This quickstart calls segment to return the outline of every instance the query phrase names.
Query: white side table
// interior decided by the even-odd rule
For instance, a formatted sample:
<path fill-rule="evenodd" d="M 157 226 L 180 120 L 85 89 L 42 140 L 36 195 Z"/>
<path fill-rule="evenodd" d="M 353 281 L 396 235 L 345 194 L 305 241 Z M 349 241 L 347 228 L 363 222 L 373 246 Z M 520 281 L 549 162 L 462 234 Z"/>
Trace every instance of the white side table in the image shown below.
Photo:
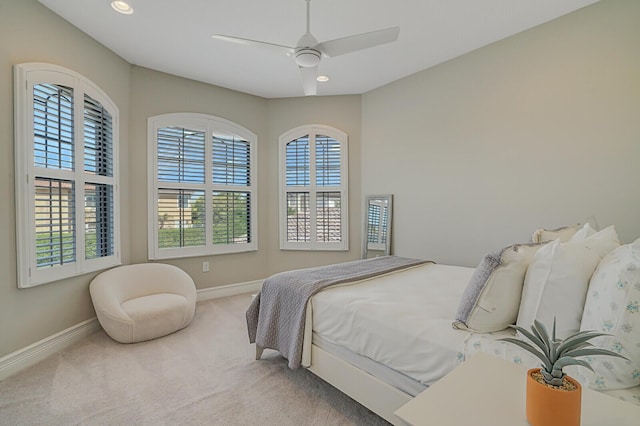
<path fill-rule="evenodd" d="M 525 410 L 525 388 L 527 368 L 484 353 L 477 353 L 450 373 L 394 412 L 396 415 L 411 425 L 418 426 L 426 425 L 449 426 L 472 425 L 485 426 L 527 426 Z M 581 426 L 640 426 L 640 407 L 583 387 Z"/>

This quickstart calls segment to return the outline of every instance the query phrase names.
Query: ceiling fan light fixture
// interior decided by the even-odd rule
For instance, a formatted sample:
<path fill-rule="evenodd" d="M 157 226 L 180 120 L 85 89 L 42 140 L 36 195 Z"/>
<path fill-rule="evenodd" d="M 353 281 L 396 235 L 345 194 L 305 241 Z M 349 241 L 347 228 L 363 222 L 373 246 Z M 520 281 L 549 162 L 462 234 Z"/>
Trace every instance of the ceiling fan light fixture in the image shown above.
<path fill-rule="evenodd" d="M 116 11 L 122 14 L 131 15 L 134 11 L 131 5 L 125 1 L 119 0 L 115 0 L 111 2 L 111 7 Z"/>
<path fill-rule="evenodd" d="M 400 27 L 395 27 L 348 36 L 319 43 L 310 31 L 310 0 L 306 0 L 306 31 L 300 38 L 294 47 L 285 46 L 262 41 L 246 39 L 229 35 L 215 34 L 211 37 L 224 41 L 252 46 L 259 46 L 280 52 L 285 52 L 288 56 L 293 57 L 301 75 L 305 96 L 312 96 L 317 94 L 317 82 L 328 82 L 329 77 L 325 75 L 318 76 L 318 68 L 323 56 L 330 58 L 396 41 L 399 35 Z"/>
<path fill-rule="evenodd" d="M 318 65 L 320 61 L 321 57 L 321 53 L 317 50 L 310 48 L 301 48 L 296 50 L 295 55 L 295 59 L 298 66 L 307 68 L 310 67 L 314 67 Z"/>

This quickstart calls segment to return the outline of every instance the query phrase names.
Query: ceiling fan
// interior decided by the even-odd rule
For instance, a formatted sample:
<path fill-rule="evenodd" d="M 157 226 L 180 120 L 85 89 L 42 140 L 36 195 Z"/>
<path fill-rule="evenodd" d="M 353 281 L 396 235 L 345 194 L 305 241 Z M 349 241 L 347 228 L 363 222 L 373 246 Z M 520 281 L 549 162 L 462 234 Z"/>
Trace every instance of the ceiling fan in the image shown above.
<path fill-rule="evenodd" d="M 306 31 L 298 41 L 295 47 L 286 46 L 260 41 L 219 34 L 211 35 L 215 39 L 250 46 L 258 46 L 282 52 L 293 57 L 301 72 L 303 87 L 306 96 L 317 94 L 317 82 L 318 66 L 323 56 L 330 58 L 352 52 L 396 41 L 399 35 L 400 27 L 394 27 L 331 40 L 319 43 L 310 31 L 310 0 L 306 0 Z"/>

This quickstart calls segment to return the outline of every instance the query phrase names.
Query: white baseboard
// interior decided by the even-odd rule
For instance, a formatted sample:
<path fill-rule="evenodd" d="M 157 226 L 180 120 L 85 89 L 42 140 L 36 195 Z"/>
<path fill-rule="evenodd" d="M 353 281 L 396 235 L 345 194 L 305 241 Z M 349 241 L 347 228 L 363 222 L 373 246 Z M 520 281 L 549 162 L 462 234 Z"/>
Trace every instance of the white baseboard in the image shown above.
<path fill-rule="evenodd" d="M 259 291 L 262 284 L 263 280 L 257 280 L 248 282 L 226 285 L 197 290 L 197 301 L 204 301 L 218 298 Z"/>
<path fill-rule="evenodd" d="M 96 318 L 92 318 L 32 344 L 26 347 L 0 358 L 0 381 L 18 372 L 35 364 L 75 343 L 99 330 L 100 326 Z"/>
<path fill-rule="evenodd" d="M 0 358 L 0 381 L 43 360 L 88 336 L 101 328 L 96 318 L 92 318 L 32 344 L 26 347 Z M 253 281 L 203 289 L 197 291 L 197 301 L 201 301 L 253 292 L 258 292 L 264 280 Z"/>

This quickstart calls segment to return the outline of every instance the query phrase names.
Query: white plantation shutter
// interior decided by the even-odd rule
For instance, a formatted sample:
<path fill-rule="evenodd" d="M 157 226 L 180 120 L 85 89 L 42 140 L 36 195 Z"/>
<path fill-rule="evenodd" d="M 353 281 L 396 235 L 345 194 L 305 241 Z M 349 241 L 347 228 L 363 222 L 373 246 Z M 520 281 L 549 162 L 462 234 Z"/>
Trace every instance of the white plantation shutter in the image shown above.
<path fill-rule="evenodd" d="M 347 184 L 348 180 L 347 137 L 344 133 L 326 126 L 305 126 L 291 130 L 280 137 L 280 205 L 281 249 L 318 250 L 348 250 L 348 203 Z"/>
<path fill-rule="evenodd" d="M 309 192 L 286 192 L 287 202 L 287 210 L 286 237 L 287 241 L 303 242 L 307 242 L 311 241 L 311 220 L 309 202 Z"/>
<path fill-rule="evenodd" d="M 371 250 L 385 250 L 387 239 L 387 230 L 389 215 L 389 208 L 387 203 L 374 200 L 370 200 L 368 205 L 367 218 L 367 247 Z"/>
<path fill-rule="evenodd" d="M 233 187 L 234 191 L 214 191 L 212 199 L 213 231 L 213 245 L 238 244 L 250 244 L 253 238 L 252 233 L 252 201 L 251 190 L 252 186 L 251 149 L 251 144 L 247 141 L 240 138 L 224 136 L 214 134 L 212 145 L 212 175 L 213 183 L 216 189 L 229 189 Z"/>
<path fill-rule="evenodd" d="M 368 207 L 367 218 L 367 243 L 379 243 L 379 230 L 381 225 L 380 221 L 381 215 L 381 206 L 371 203 L 370 203 Z"/>
<path fill-rule="evenodd" d="M 157 203 L 159 236 L 159 246 L 165 248 L 192 247 L 204 247 L 206 243 L 205 217 L 198 216 L 192 212 L 199 202 L 204 206 L 205 190 L 199 190 L 158 188 L 158 199 Z M 171 232 L 164 232 L 166 230 Z"/>
<path fill-rule="evenodd" d="M 35 217 L 35 237 L 36 269 L 72 263 L 76 260 L 75 222 L 74 159 L 74 119 L 73 102 L 74 96 L 72 87 L 43 83 L 33 85 L 33 154 L 36 173 L 34 185 L 35 189 L 34 199 Z M 70 180 L 55 179 L 55 171 L 68 171 L 67 176 Z"/>
<path fill-rule="evenodd" d="M 317 241 L 322 242 L 340 242 L 342 238 L 341 203 L 342 197 L 340 192 L 317 192 L 317 200 L 316 204 L 317 214 L 316 229 Z"/>
<path fill-rule="evenodd" d="M 289 187 L 300 186 L 302 187 L 310 185 L 310 156 L 309 135 L 304 136 L 291 141 L 286 144 L 286 163 L 285 167 L 286 171 L 286 185 Z"/>
<path fill-rule="evenodd" d="M 162 248 L 202 247 L 206 246 L 205 216 L 197 214 L 199 205 L 204 206 L 205 194 L 204 184 L 205 178 L 206 132 L 198 129 L 175 126 L 168 126 L 157 129 L 156 135 L 156 178 L 159 186 L 157 190 L 157 208 L 158 246 Z"/>
<path fill-rule="evenodd" d="M 33 85 L 33 129 L 34 137 L 33 146 L 34 166 L 44 169 L 74 170 L 74 119 L 73 102 L 74 96 L 72 88 L 53 84 L 42 83 Z"/>
<path fill-rule="evenodd" d="M 170 126 L 163 128 L 157 130 L 157 179 L 161 182 L 169 182 L 186 183 L 190 182 L 204 184 L 205 180 L 205 149 L 206 139 L 205 132 L 191 129 Z"/>
<path fill-rule="evenodd" d="M 390 206 L 387 205 L 383 206 L 382 215 L 382 219 L 380 227 L 380 243 L 386 245 L 387 241 L 387 231 L 389 228 L 388 224 L 389 214 L 389 207 Z"/>
<path fill-rule="evenodd" d="M 85 172 L 101 176 L 112 177 L 114 161 L 113 152 L 113 119 L 111 115 L 99 101 L 85 94 L 84 101 L 84 168 Z"/>
<path fill-rule="evenodd" d="M 18 287 L 28 287 L 110 267 L 119 264 L 118 175 L 115 161 L 117 150 L 118 109 L 107 96 L 87 79 L 72 71 L 49 64 L 32 63 L 15 65 L 16 174 L 18 245 Z"/>
<path fill-rule="evenodd" d="M 334 186 L 339 187 L 341 183 L 342 150 L 339 141 L 330 137 L 321 135 L 317 135 L 315 139 L 316 143 L 316 180 L 318 187 L 325 187 Z"/>
<path fill-rule="evenodd" d="M 115 214 L 114 181 L 113 118 L 111 114 L 97 99 L 85 94 L 84 99 L 84 172 L 89 175 L 85 178 L 84 191 L 85 243 L 85 259 L 94 259 L 112 256 L 116 254 L 115 233 Z"/>
<path fill-rule="evenodd" d="M 212 143 L 212 155 L 213 183 L 221 185 L 238 185 L 247 187 L 251 185 L 251 145 L 248 141 L 231 138 L 226 138 L 214 135 Z"/>
<path fill-rule="evenodd" d="M 84 192 L 84 212 L 85 234 L 85 259 L 93 259 L 111 256 L 116 254 L 114 205 L 115 205 L 113 185 L 94 183 L 85 183 Z"/>
<path fill-rule="evenodd" d="M 149 213 L 153 220 L 150 224 L 149 259 L 160 259 L 257 250 L 255 222 L 255 135 L 246 129 L 223 119 L 202 114 L 177 113 L 158 116 L 149 118 L 149 159 L 150 169 L 149 188 L 150 200 Z"/>
<path fill-rule="evenodd" d="M 214 192 L 212 197 L 213 233 L 213 244 L 244 244 L 251 243 L 252 239 L 251 230 L 251 196 L 250 192 L 227 191 L 228 192 Z"/>
<path fill-rule="evenodd" d="M 74 181 L 66 181 L 41 177 L 36 177 L 35 184 L 35 239 L 36 265 L 37 269 L 76 262 L 76 239 L 74 185 Z"/>

